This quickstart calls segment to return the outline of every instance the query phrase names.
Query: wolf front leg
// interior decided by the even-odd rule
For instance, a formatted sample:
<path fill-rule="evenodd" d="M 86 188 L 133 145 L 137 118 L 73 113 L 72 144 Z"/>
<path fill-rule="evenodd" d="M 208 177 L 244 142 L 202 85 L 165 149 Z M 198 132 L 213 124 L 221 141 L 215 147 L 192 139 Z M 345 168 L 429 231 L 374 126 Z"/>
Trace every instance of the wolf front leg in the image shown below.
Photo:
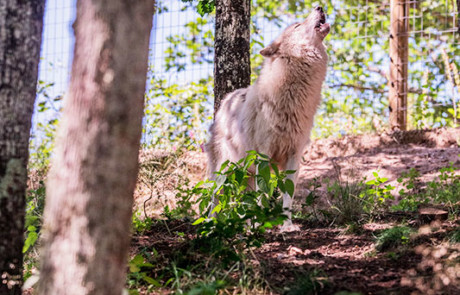
<path fill-rule="evenodd" d="M 292 220 L 292 204 L 293 198 L 287 192 L 283 194 L 283 205 L 284 213 L 288 218 L 284 223 L 280 230 L 283 232 L 293 231 L 300 230 L 298 226 L 293 225 Z M 295 170 L 296 172 L 287 176 L 287 179 L 289 179 L 294 183 L 294 187 L 296 186 L 299 164 L 299 157 L 296 155 L 292 155 L 288 160 L 286 166 L 286 170 Z"/>

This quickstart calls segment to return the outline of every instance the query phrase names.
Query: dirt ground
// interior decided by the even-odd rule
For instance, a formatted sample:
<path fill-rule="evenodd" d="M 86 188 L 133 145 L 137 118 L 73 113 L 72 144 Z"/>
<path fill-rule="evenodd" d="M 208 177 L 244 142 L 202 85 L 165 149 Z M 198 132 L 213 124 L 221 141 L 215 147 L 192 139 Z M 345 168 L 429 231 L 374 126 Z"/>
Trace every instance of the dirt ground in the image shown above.
<path fill-rule="evenodd" d="M 323 185 L 317 190 L 320 195 L 326 191 L 326 180 L 334 180 L 340 177 L 342 181 L 354 182 L 361 181 L 364 177 L 371 178 L 373 172 L 378 171 L 380 177 L 388 178 L 388 183 L 396 187 L 395 191 L 399 191 L 398 177 L 413 168 L 420 172 L 420 181 L 425 182 L 430 181 L 439 175 L 439 170 L 453 162 L 453 167 L 460 168 L 460 128 L 451 129 L 420 130 L 388 134 L 348 136 L 342 138 L 320 139 L 313 142 L 307 150 L 300 165 L 294 208 L 299 209 L 315 178 Z M 175 207 L 176 186 L 182 182 L 185 177 L 189 179 L 192 186 L 206 177 L 206 155 L 202 152 L 189 151 L 179 157 L 167 169 L 167 173 L 159 172 L 163 175 L 150 186 L 140 181 L 135 192 L 136 207 L 143 211 L 144 202 L 150 217 L 159 217 L 165 206 Z M 160 159 L 171 155 L 158 151 L 142 152 L 140 158 L 141 162 L 152 159 L 156 162 Z"/>
<path fill-rule="evenodd" d="M 265 270 L 264 277 L 268 285 L 267 293 L 278 294 L 288 293 L 283 286 L 296 286 L 306 274 L 317 271 L 317 276 L 326 278 L 319 288 L 318 294 L 335 294 L 339 291 L 352 291 L 364 294 L 460 294 L 460 244 L 446 244 L 446 236 L 459 225 L 459 218 L 428 226 L 420 224 L 414 214 L 388 216 L 379 222 L 367 224 L 358 232 L 350 234 L 344 229 L 321 224 L 312 224 L 300 219 L 294 221 L 300 228 L 300 232 L 280 233 L 275 230 L 267 235 L 267 243 L 254 251 L 254 264 L 262 264 Z M 337 139 L 323 139 L 315 141 L 307 151 L 299 171 L 299 181 L 296 190 L 296 204 L 298 209 L 315 178 L 322 184 L 327 179 L 339 178 L 352 182 L 371 176 L 373 171 L 379 171 L 379 176 L 388 178 L 391 184 L 398 186 L 396 179 L 411 168 L 417 168 L 422 182 L 430 181 L 437 176 L 440 169 L 452 163 L 454 167 L 460 168 L 460 129 L 440 129 L 429 131 L 415 131 L 391 134 L 354 136 Z M 188 153 L 177 161 L 181 172 L 172 172 L 161 181 L 162 190 L 154 193 L 165 197 L 155 200 L 149 198 L 145 184 L 139 184 L 136 198 L 139 209 L 145 203 L 149 215 L 156 216 L 165 205 L 174 206 L 174 188 L 181 178 L 176 175 L 187 175 L 194 183 L 204 177 L 205 155 L 198 153 Z M 401 251 L 379 253 L 374 250 L 376 233 L 403 221 L 412 225 L 418 234 L 411 241 L 411 247 Z M 158 226 L 154 231 L 134 238 L 132 248 L 133 253 L 141 248 L 152 247 L 166 255 L 183 244 L 174 234 Z M 193 236 L 193 229 L 185 224 L 170 224 L 168 228 L 177 228 Z M 324 185 L 318 188 L 320 192 L 326 189 Z M 293 293 L 291 287 L 291 294 L 303 294 L 300 288 L 298 293 Z"/>
<path fill-rule="evenodd" d="M 392 226 L 392 222 L 368 224 L 359 233 L 347 234 L 344 229 L 316 225 L 299 220 L 294 222 L 301 227 L 299 231 L 287 233 L 280 233 L 275 230 L 266 234 L 267 241 L 262 247 L 254 250 L 251 262 L 256 268 L 261 270 L 265 286 L 264 292 L 259 294 L 374 294 L 460 294 L 460 245 L 446 242 L 446 236 L 460 225 L 458 220 L 450 221 L 420 227 L 407 246 L 394 251 L 376 252 L 374 248 L 375 242 L 375 235 L 383 229 Z M 157 224 L 152 231 L 134 237 L 131 250 L 133 256 L 137 253 L 154 248 L 160 255 L 158 263 L 166 263 L 179 252 L 186 252 L 189 246 L 186 240 L 194 236 L 194 230 L 191 224 L 176 220 L 168 223 L 169 230 L 161 223 Z M 141 292 L 141 294 L 170 294 L 174 292 L 161 288 L 151 292 Z M 312 291 L 309 279 L 314 272 L 315 289 Z M 183 232 L 180 239 L 175 230 Z M 227 292 L 222 294 L 240 294 Z"/>

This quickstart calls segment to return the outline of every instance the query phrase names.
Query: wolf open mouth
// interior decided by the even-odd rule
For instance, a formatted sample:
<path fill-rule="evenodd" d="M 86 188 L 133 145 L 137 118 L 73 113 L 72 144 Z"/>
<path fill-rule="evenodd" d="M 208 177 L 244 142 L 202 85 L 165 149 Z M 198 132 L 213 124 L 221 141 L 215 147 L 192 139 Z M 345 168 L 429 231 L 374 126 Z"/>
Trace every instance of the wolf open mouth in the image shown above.
<path fill-rule="evenodd" d="M 326 20 L 326 17 L 324 12 L 321 12 L 321 14 L 319 22 L 321 24 L 325 24 Z"/>
<path fill-rule="evenodd" d="M 329 33 L 330 29 L 330 25 L 326 23 L 326 15 L 321 7 L 317 7 L 316 9 L 319 13 L 319 18 L 315 27 L 318 33 L 319 32 L 323 38 Z"/>
<path fill-rule="evenodd" d="M 318 28 L 319 28 L 326 23 L 326 16 L 322 9 L 319 11 L 320 15 L 319 19 L 315 27 Z"/>

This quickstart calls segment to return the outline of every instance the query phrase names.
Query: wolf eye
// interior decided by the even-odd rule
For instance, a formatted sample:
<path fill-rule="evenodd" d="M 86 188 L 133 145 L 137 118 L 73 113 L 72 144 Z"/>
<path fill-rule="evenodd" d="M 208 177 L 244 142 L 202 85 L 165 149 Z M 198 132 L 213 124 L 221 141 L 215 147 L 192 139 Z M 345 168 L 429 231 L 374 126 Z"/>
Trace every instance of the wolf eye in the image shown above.
<path fill-rule="evenodd" d="M 301 25 L 300 23 L 298 24 L 296 24 L 294 28 L 296 29 L 297 28 Z"/>

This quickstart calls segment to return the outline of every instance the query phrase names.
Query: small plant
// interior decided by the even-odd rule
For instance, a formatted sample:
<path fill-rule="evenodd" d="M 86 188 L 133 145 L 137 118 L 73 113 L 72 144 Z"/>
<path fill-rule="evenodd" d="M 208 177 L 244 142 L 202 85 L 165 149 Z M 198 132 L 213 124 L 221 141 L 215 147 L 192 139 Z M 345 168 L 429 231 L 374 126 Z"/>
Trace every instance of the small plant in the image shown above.
<path fill-rule="evenodd" d="M 375 245 L 377 251 L 385 251 L 388 249 L 394 249 L 399 246 L 407 244 L 409 242 L 412 231 L 409 227 L 405 226 L 395 226 L 397 227 L 390 228 L 383 231 L 377 236 L 376 247 Z"/>
<path fill-rule="evenodd" d="M 460 243 L 460 228 L 457 227 L 456 229 L 449 233 L 448 237 L 450 243 L 454 244 L 456 243 Z"/>
<path fill-rule="evenodd" d="M 433 181 L 428 183 L 426 193 L 427 197 L 431 198 L 434 203 L 442 204 L 446 205 L 449 209 L 450 213 L 454 215 L 459 212 L 460 196 L 460 175 L 456 175 L 456 168 L 453 167 L 453 162 L 447 167 L 441 168 L 439 177 L 437 181 Z"/>
<path fill-rule="evenodd" d="M 45 195 L 46 193 L 44 181 L 40 180 L 38 183 L 37 188 L 29 190 L 26 197 L 25 233 L 25 239 L 23 248 L 24 258 L 24 267 L 25 271 L 24 275 L 24 279 L 28 279 L 32 274 L 33 271 L 36 267 L 38 260 L 38 254 L 35 250 L 37 241 L 39 240 L 40 234 L 40 230 L 42 226 L 42 221 L 44 206 Z"/>
<path fill-rule="evenodd" d="M 152 269 L 154 265 L 146 261 L 146 260 L 140 253 L 133 258 L 128 262 L 129 269 L 127 281 L 128 281 L 128 286 L 130 290 L 129 294 L 139 294 L 135 288 L 139 287 L 143 283 L 147 283 L 149 290 L 155 287 L 161 287 L 161 284 L 159 282 L 148 275 L 148 271 Z"/>
<path fill-rule="evenodd" d="M 225 285 L 225 281 L 219 280 L 215 280 L 217 281 L 207 282 L 200 282 L 193 286 L 192 289 L 185 293 L 188 295 L 212 295 L 217 294 L 218 290 L 222 289 Z"/>
<path fill-rule="evenodd" d="M 152 225 L 154 224 L 154 220 L 151 218 L 146 216 L 143 218 L 140 216 L 142 215 L 141 211 L 137 211 L 132 217 L 132 223 L 134 231 L 139 234 L 142 234 L 151 229 Z"/>
<path fill-rule="evenodd" d="M 388 200 L 394 200 L 394 196 L 390 192 L 395 188 L 389 184 L 385 185 L 388 180 L 389 179 L 379 176 L 378 172 L 373 172 L 374 179 L 370 180 L 364 183 L 367 187 L 360 196 L 365 202 L 364 207 L 363 206 L 364 211 L 372 215 L 376 214 L 383 209 L 388 205 Z"/>
<path fill-rule="evenodd" d="M 340 180 L 327 185 L 327 189 L 328 195 L 331 200 L 332 215 L 334 218 L 334 222 L 341 224 L 353 224 L 357 225 L 363 218 L 365 202 L 363 198 L 360 197 L 365 187 L 362 182 L 353 183 L 344 182 Z"/>
<path fill-rule="evenodd" d="M 419 181 L 420 174 L 415 168 L 411 168 L 408 172 L 402 173 L 401 177 L 397 179 L 398 183 L 402 184 L 403 188 L 399 192 L 400 200 L 397 205 L 392 206 L 391 209 L 395 211 L 416 211 L 418 206 L 423 203 L 427 203 L 429 200 L 426 196 L 422 191 L 420 187 L 420 179 Z"/>
<path fill-rule="evenodd" d="M 317 193 L 317 189 L 321 187 L 321 184 L 318 178 L 315 177 L 308 187 L 311 188 L 311 189 L 308 194 L 305 198 L 304 202 L 301 206 L 303 210 L 311 210 L 311 214 L 310 212 L 306 217 L 308 217 L 312 216 L 317 220 L 319 220 L 318 211 L 316 207 L 316 200 L 320 197 Z M 304 214 L 299 212 L 299 217 Z"/>
<path fill-rule="evenodd" d="M 322 271 L 314 270 L 305 275 L 299 276 L 294 284 L 287 293 L 289 295 L 297 295 L 320 294 L 321 290 L 323 290 L 325 286 L 328 282 L 327 278 L 320 272 Z"/>
<path fill-rule="evenodd" d="M 170 209 L 169 206 L 165 206 L 163 215 L 169 220 L 176 219 L 184 219 L 189 220 L 195 216 L 196 216 L 196 212 L 193 207 L 194 203 L 195 203 L 192 199 L 193 195 L 189 193 L 189 189 L 187 189 L 189 184 L 189 180 L 185 178 L 184 184 L 180 183 L 177 188 L 176 199 L 177 201 L 175 209 Z"/>
<path fill-rule="evenodd" d="M 198 201 L 202 216 L 194 222 L 198 231 L 197 245 L 205 251 L 221 258 L 224 264 L 239 260 L 244 250 L 254 246 L 259 247 L 263 240 L 262 233 L 274 226 L 282 224 L 286 217 L 283 213 L 283 209 L 279 197 L 278 189 L 283 193 L 289 193 L 292 197 L 294 190 L 294 183 L 285 177 L 295 171 L 279 171 L 277 167 L 267 156 L 250 151 L 247 156 L 236 163 L 226 161 L 217 173 L 215 181 L 200 182 L 191 192 L 199 196 Z M 213 198 L 219 199 L 217 204 L 210 213 Z M 250 190 L 255 181 L 257 185 L 257 190 Z M 259 171 L 255 174 L 253 170 Z"/>

